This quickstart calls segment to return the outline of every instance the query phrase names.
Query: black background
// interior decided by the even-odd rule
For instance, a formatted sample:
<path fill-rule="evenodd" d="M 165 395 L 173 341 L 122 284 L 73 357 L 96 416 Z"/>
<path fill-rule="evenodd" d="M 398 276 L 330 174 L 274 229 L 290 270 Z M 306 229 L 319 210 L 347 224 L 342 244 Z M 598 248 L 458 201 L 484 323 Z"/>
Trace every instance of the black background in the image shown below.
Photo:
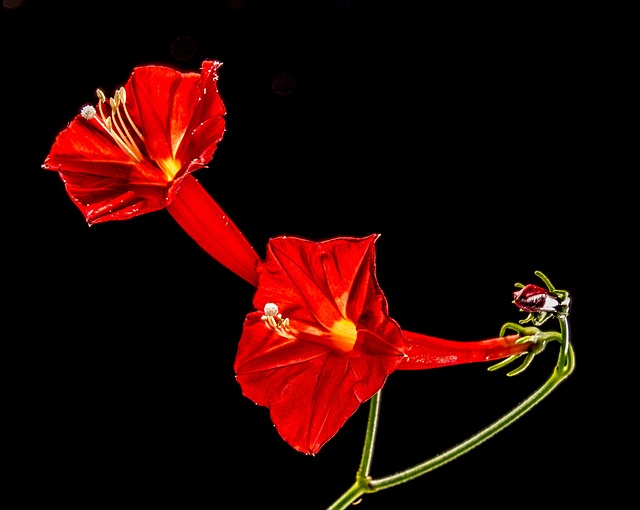
<path fill-rule="evenodd" d="M 457 5 L 445 10 L 399 2 L 320 1 L 304 2 L 213 1 L 79 3 L 29 0 L 0 10 L 3 52 L 4 154 L 5 213 L 7 322 L 15 327 L 7 337 L 6 420 L 12 427 L 7 439 L 18 455 L 10 457 L 13 484 L 26 507 L 39 500 L 72 508 L 116 507 L 237 508 L 325 509 L 352 483 L 358 466 L 368 409 L 364 404 L 315 458 L 298 454 L 278 437 L 265 410 L 243 397 L 234 379 L 233 362 L 244 316 L 251 310 L 253 288 L 207 256 L 164 211 L 89 228 L 66 194 L 58 174 L 40 169 L 55 137 L 100 88 L 109 94 L 126 82 L 133 67 L 154 63 L 197 72 L 203 59 L 221 60 L 219 90 L 227 109 L 227 130 L 210 165 L 196 176 L 262 255 L 269 237 L 286 234 L 313 239 L 381 233 L 377 246 L 378 277 L 393 316 L 404 328 L 450 339 L 473 340 L 496 336 L 503 323 L 523 318 L 510 301 L 515 282 L 542 284 L 533 274 L 538 269 L 573 296 L 572 324 L 577 356 L 577 371 L 527 416 L 468 454 L 417 480 L 363 498 L 361 510 L 479 505 L 506 509 L 525 501 L 533 507 L 570 499 L 579 488 L 568 477 L 589 485 L 589 459 L 609 449 L 594 430 L 604 408 L 594 406 L 587 379 L 593 367 L 586 355 L 592 337 L 587 306 L 599 299 L 598 274 L 607 273 L 595 253 L 601 246 L 621 247 L 602 215 L 605 186 L 617 176 L 585 172 L 600 154 L 592 139 L 594 104 L 593 60 L 599 58 L 601 34 L 590 13 L 480 8 Z M 461 441 L 517 404 L 549 376 L 558 350 L 553 344 L 524 374 L 511 379 L 480 364 L 417 372 L 394 372 L 385 386 L 372 474 L 380 477 L 421 461 Z"/>

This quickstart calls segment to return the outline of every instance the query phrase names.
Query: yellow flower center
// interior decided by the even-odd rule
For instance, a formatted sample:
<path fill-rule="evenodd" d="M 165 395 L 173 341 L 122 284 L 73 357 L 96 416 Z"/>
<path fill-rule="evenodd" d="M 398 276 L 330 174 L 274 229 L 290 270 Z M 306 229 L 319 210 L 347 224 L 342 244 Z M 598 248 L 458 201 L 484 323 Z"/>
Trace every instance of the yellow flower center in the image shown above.
<path fill-rule="evenodd" d="M 181 164 L 178 160 L 170 158 L 172 159 L 168 159 L 160 160 L 156 161 L 158 165 L 168 178 L 168 181 L 172 181 L 175 176 L 181 168 Z"/>
<path fill-rule="evenodd" d="M 357 330 L 355 325 L 352 321 L 342 318 L 335 322 L 328 331 L 318 331 L 317 329 L 303 330 L 299 330 L 291 325 L 288 318 L 283 318 L 279 312 L 277 305 L 269 302 L 265 308 L 265 313 L 261 319 L 270 329 L 276 332 L 283 337 L 298 341 L 304 341 L 322 344 L 343 352 L 348 352 L 352 350 L 355 344 L 357 337 Z"/>
<path fill-rule="evenodd" d="M 349 320 L 342 318 L 333 324 L 330 329 L 330 341 L 332 346 L 337 349 L 346 352 L 352 350 L 357 338 L 357 332 L 355 324 Z"/>

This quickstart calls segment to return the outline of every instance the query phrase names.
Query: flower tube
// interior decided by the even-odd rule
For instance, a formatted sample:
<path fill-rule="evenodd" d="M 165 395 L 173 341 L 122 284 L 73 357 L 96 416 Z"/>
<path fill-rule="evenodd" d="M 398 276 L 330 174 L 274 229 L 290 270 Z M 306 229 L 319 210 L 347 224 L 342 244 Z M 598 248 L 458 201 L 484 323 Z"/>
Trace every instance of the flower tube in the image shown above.
<path fill-rule="evenodd" d="M 90 225 L 109 221 L 126 219 L 165 208 L 190 236 L 215 259 L 253 285 L 257 285 L 256 265 L 259 257 L 240 231 L 192 175 L 194 171 L 207 166 L 225 132 L 225 108 L 217 89 L 218 69 L 222 63 L 215 61 L 203 61 L 200 73 L 190 72 L 182 73 L 167 67 L 152 65 L 135 68 L 126 84 L 108 99 L 102 90 L 97 91 L 99 101 L 96 106 L 86 105 L 67 127 L 59 133 L 42 167 L 59 173 L 68 194 Z"/>
<path fill-rule="evenodd" d="M 234 368 L 243 394 L 258 404 L 269 408 L 272 421 L 281 437 L 297 451 L 315 455 L 327 441 L 333 437 L 357 408 L 382 388 L 388 376 L 396 370 L 414 370 L 501 359 L 527 352 L 531 343 L 517 343 L 519 334 L 473 342 L 459 342 L 403 331 L 389 315 L 387 301 L 376 279 L 375 243 L 380 235 L 374 234 L 363 238 L 345 237 L 316 242 L 293 237 L 277 237 L 269 241 L 266 259 L 258 266 L 259 284 L 254 299 L 255 310 L 246 316 Z"/>

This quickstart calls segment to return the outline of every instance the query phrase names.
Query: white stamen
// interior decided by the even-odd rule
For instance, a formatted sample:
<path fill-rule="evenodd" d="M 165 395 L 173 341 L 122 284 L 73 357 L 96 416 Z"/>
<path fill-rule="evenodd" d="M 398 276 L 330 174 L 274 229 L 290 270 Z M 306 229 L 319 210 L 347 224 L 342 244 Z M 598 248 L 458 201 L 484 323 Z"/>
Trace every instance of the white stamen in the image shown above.
<path fill-rule="evenodd" d="M 283 319 L 278 307 L 275 303 L 267 303 L 264 308 L 264 313 L 261 318 L 262 321 L 273 330 L 278 332 L 281 334 L 285 334 L 290 331 L 289 320 L 288 318 Z"/>
<path fill-rule="evenodd" d="M 89 120 L 93 119 L 94 118 L 96 114 L 96 110 L 93 106 L 89 105 L 85 105 L 81 110 L 80 114 L 84 119 Z"/>

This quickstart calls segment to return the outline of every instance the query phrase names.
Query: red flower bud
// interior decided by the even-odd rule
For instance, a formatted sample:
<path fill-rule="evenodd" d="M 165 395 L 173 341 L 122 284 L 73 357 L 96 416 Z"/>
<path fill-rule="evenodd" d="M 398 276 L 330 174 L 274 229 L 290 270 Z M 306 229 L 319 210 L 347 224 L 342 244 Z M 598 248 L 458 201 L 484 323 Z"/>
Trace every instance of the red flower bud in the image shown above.
<path fill-rule="evenodd" d="M 528 284 L 520 290 L 513 292 L 514 302 L 518 308 L 530 313 L 536 313 L 543 312 L 556 313 L 562 311 L 562 304 L 560 298 L 555 294 L 545 289 L 533 284 Z"/>

